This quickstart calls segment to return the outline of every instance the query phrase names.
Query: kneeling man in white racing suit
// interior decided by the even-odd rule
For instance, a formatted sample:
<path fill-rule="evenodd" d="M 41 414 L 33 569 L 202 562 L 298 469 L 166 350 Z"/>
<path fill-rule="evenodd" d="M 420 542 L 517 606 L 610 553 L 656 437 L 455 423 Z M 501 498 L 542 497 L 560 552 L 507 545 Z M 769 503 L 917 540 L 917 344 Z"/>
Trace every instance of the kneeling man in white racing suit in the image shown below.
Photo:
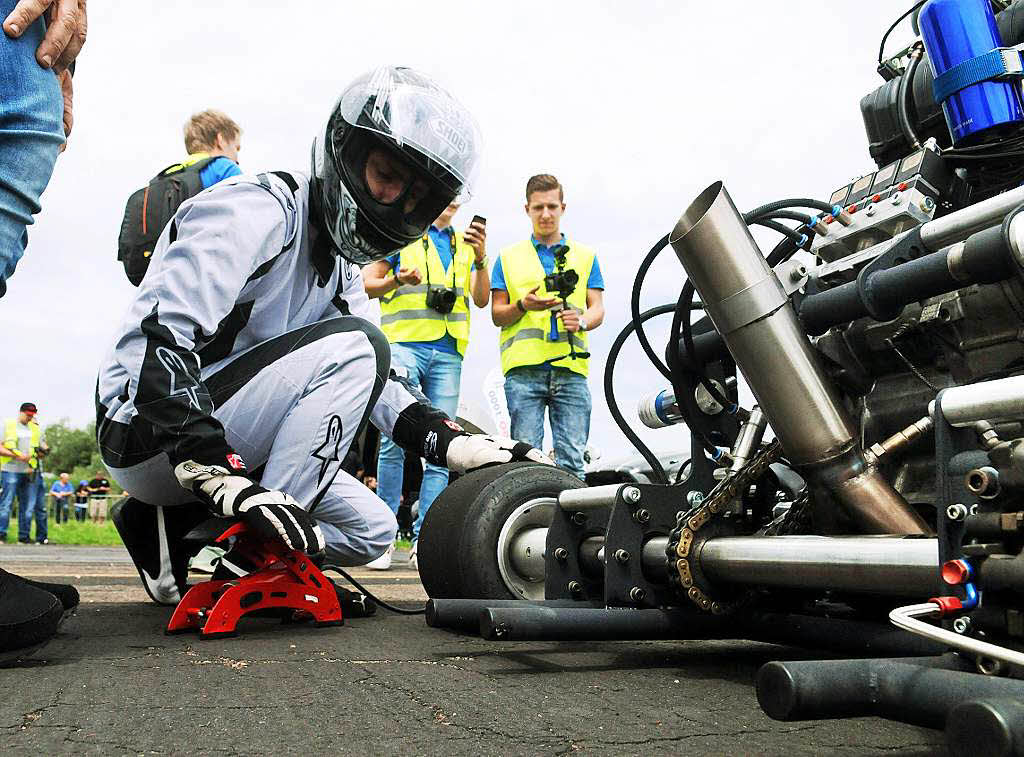
<path fill-rule="evenodd" d="M 518 460 L 548 461 L 535 449 L 508 439 L 469 434 L 391 375 L 388 340 L 362 315 L 367 305 L 358 266 L 380 259 L 419 238 L 448 203 L 465 198 L 481 140 L 474 120 L 461 104 L 428 78 L 408 69 L 384 67 L 358 78 L 345 89 L 313 146 L 312 174 L 276 172 L 228 179 L 184 202 L 164 230 L 116 341 L 101 366 L 97 391 L 97 435 L 103 459 L 112 477 L 131 494 L 114 519 L 151 597 L 159 603 L 177 603 L 186 585 L 188 553 L 181 537 L 211 514 L 239 518 L 254 530 L 311 554 L 325 549 L 328 562 L 348 566 L 364 564 L 387 550 L 395 535 L 397 521 L 385 502 L 340 468 L 351 443 L 368 419 L 398 444 L 456 472 Z M 232 561 L 230 552 L 217 570 L 243 575 L 249 566 Z"/>

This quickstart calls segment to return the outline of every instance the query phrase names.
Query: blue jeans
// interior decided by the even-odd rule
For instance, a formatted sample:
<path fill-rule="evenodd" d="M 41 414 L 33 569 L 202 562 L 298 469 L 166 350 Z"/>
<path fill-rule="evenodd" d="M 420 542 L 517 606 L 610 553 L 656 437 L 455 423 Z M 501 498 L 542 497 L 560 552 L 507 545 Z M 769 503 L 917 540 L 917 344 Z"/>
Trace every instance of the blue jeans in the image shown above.
<path fill-rule="evenodd" d="M 36 525 L 36 541 L 41 543 L 48 538 L 48 511 L 47 492 L 41 471 L 37 471 L 36 475 L 33 478 L 33 483 L 35 487 L 35 495 L 33 499 L 33 513 Z"/>
<path fill-rule="evenodd" d="M 443 411 L 452 419 L 456 417 L 460 384 L 462 361 L 460 356 L 418 345 L 399 344 L 392 344 L 392 367 L 398 375 L 403 375 L 425 395 L 432 405 Z M 378 494 L 389 506 L 393 512 L 397 514 L 401 499 L 405 451 L 386 437 L 382 437 L 378 463 Z M 448 470 L 428 463 L 425 469 L 419 497 L 419 513 L 413 527 L 414 541 L 418 536 L 423 520 L 432 503 L 448 483 Z"/>
<path fill-rule="evenodd" d="M 39 199 L 51 176 L 60 146 L 64 140 L 62 120 L 63 100 L 56 76 L 52 71 L 41 68 L 35 59 L 35 51 L 44 34 L 44 22 L 38 19 L 18 40 L 12 40 L 0 31 L 0 165 L 0 297 L 6 292 L 6 278 L 11 276 L 27 245 L 27 225 L 32 224 L 32 215 L 40 211 Z M 15 5 L 15 0 L 0 0 L 0 19 L 5 18 Z"/>
<path fill-rule="evenodd" d="M 521 367 L 510 370 L 505 376 L 505 391 L 511 422 L 511 434 L 514 439 L 525 442 L 540 450 L 544 439 L 544 414 L 546 406 L 552 433 L 556 464 L 580 478 L 584 479 L 584 463 L 583 456 L 588 438 L 592 403 L 587 380 L 584 376 L 564 368 Z"/>
<path fill-rule="evenodd" d="M 30 541 L 31 518 L 35 508 L 36 495 L 38 488 L 34 480 L 30 480 L 30 474 L 4 471 L 0 475 L 0 485 L 3 491 L 0 495 L 0 535 L 6 538 L 6 534 L 9 524 L 10 512 L 16 495 L 18 499 L 18 540 L 24 542 Z"/>

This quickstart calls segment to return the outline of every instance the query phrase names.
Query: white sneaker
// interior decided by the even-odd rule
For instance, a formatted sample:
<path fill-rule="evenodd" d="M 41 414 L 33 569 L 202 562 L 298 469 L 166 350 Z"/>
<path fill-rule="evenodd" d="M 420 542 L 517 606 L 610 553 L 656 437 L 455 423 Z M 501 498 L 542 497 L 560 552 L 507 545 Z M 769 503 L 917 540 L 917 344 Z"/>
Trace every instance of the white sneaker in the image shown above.
<path fill-rule="evenodd" d="M 412 544 L 411 550 L 409 558 L 409 565 L 411 569 L 418 571 L 417 547 L 418 542 L 414 541 Z"/>
<path fill-rule="evenodd" d="M 383 554 L 366 564 L 364 567 L 373 570 L 390 570 L 392 563 L 392 555 L 395 548 L 394 543 L 391 543 Z"/>

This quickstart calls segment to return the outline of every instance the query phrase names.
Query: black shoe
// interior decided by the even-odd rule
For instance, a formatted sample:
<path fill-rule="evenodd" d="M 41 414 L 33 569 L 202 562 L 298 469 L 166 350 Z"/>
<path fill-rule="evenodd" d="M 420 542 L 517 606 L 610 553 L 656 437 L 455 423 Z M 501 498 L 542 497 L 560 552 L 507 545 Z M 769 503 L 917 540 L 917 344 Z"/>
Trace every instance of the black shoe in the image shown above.
<path fill-rule="evenodd" d="M 62 613 L 61 624 L 74 614 L 80 602 L 80 595 L 76 588 L 72 585 L 51 583 L 36 581 L 18 576 L 15 577 L 31 586 L 48 592 L 56 597 L 62 606 Z"/>
<path fill-rule="evenodd" d="M 53 594 L 33 586 L 16 576 L 0 569 L 0 664 L 10 663 L 27 656 L 41 647 L 55 635 L 63 613 L 61 603 Z"/>
<path fill-rule="evenodd" d="M 187 590 L 188 561 L 200 547 L 185 542 L 184 536 L 194 527 L 211 516 L 209 512 L 200 502 L 168 507 L 152 506 L 130 497 L 121 499 L 112 506 L 110 516 L 138 571 L 148 595 L 158 604 L 176 605 Z"/>

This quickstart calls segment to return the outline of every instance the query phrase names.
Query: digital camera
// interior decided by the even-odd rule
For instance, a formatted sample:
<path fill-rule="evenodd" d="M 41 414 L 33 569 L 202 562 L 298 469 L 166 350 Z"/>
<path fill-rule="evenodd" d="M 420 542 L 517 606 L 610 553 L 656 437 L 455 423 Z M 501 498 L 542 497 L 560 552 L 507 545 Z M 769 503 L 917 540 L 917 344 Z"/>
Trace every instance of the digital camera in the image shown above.
<path fill-rule="evenodd" d="M 456 293 L 454 288 L 429 286 L 426 295 L 426 303 L 428 307 L 442 314 L 448 314 L 452 311 L 456 302 Z"/>

